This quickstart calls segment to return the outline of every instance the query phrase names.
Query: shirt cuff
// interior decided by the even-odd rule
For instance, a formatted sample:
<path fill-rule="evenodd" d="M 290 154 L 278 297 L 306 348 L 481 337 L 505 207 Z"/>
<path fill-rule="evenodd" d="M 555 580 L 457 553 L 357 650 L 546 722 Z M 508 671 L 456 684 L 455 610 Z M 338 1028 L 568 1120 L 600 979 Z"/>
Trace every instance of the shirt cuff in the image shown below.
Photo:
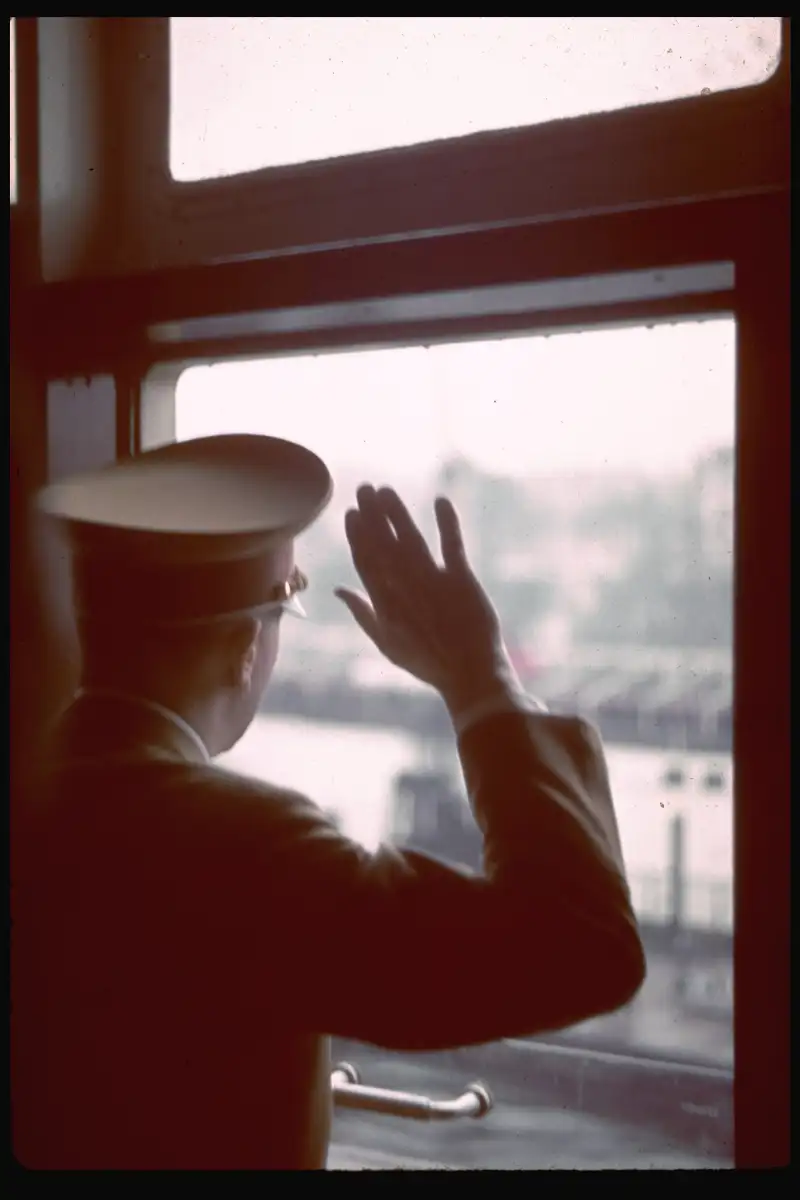
<path fill-rule="evenodd" d="M 460 713 L 451 715 L 456 734 L 459 738 L 469 729 L 487 717 L 507 713 L 520 713 L 527 714 L 548 712 L 547 707 L 542 701 L 521 693 L 517 694 L 496 695 L 478 703 Z"/>

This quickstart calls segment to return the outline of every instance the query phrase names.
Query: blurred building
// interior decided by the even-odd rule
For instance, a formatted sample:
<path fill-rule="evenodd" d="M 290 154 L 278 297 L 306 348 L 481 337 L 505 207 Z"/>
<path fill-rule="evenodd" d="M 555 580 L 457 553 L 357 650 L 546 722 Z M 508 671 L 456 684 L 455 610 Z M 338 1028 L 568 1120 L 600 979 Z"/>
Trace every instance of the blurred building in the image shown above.
<path fill-rule="evenodd" d="M 694 480 L 699 502 L 702 558 L 711 566 L 721 568 L 732 565 L 733 547 L 735 491 L 734 473 L 735 469 L 733 446 L 719 448 L 702 460 L 696 467 Z"/>

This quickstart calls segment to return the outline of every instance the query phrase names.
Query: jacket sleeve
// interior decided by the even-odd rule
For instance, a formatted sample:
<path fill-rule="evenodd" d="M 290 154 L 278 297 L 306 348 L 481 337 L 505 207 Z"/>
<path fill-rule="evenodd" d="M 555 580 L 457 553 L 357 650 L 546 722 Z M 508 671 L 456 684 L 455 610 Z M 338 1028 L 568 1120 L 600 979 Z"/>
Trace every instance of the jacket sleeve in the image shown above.
<path fill-rule="evenodd" d="M 442 1049 L 555 1030 L 619 1007 L 631 999 L 644 979 L 644 957 L 627 887 L 603 751 L 595 729 L 581 719 L 507 713 L 486 718 L 460 736 L 459 751 L 473 809 L 485 839 L 484 872 L 476 875 L 419 853 L 383 847 L 374 855 L 340 835 L 314 804 L 292 793 L 262 795 L 229 785 L 236 795 L 215 835 L 216 871 L 228 870 L 233 892 L 226 907 L 237 929 L 228 931 L 274 998 L 279 991 L 289 1014 L 305 1028 L 399 1049 Z"/>

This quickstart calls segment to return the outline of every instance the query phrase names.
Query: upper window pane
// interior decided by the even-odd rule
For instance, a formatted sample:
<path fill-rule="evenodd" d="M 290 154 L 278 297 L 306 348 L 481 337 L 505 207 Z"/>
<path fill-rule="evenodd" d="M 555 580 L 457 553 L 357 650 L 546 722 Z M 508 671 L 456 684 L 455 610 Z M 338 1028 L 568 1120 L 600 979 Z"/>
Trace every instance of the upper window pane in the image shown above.
<path fill-rule="evenodd" d="M 780 17 L 523 18 L 259 17 L 172 17 L 171 60 L 170 166 L 174 178 L 187 181 L 420 143 L 758 84 L 770 76 L 781 58 Z"/>

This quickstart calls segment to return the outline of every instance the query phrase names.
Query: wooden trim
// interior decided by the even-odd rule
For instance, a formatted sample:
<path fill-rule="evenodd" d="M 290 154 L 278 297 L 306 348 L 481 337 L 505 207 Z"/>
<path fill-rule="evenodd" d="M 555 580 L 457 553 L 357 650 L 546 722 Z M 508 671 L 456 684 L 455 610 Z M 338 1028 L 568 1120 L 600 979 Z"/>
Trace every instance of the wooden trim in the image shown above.
<path fill-rule="evenodd" d="M 750 241 L 749 252 L 737 265 L 741 287 L 738 339 L 736 590 L 734 742 L 735 766 L 735 1019 L 737 1167 L 772 1167 L 789 1165 L 790 977 L 790 652 L 790 444 L 789 210 L 782 219 L 762 226 Z"/>
<path fill-rule="evenodd" d="M 95 369 L 124 360 L 148 365 L 176 354 L 152 343 L 147 332 L 152 326 L 202 317 L 480 287 L 517 282 L 532 282 L 707 262 L 737 261 L 751 233 L 780 220 L 788 207 L 788 194 L 681 205 L 567 221 L 552 226 L 537 225 L 281 257 L 264 260 L 184 268 L 123 277 L 53 284 L 30 290 L 22 301 L 28 335 L 36 343 L 41 328 L 50 331 L 46 347 L 50 371 Z M 247 350 L 258 353 L 259 341 L 252 341 Z"/>

